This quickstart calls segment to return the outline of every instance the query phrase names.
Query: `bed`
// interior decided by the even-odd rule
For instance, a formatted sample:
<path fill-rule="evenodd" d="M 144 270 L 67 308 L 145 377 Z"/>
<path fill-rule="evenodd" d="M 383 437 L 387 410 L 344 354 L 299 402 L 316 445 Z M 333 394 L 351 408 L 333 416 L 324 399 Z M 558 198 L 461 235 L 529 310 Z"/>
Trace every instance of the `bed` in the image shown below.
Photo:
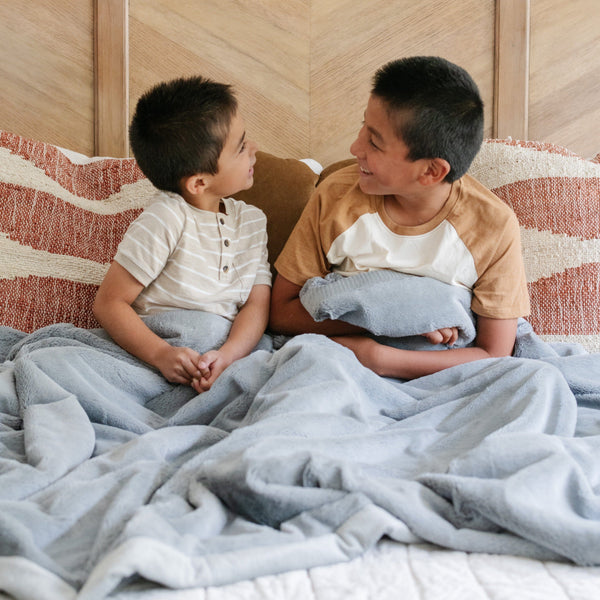
<path fill-rule="evenodd" d="M 119 350 L 97 326 L 90 309 L 96 289 L 127 226 L 143 207 L 152 190 L 132 159 L 87 156 L 9 132 L 0 132 L 0 553 L 0 594 L 18 600 L 101 599 L 135 600 L 405 598 L 596 598 L 600 587 L 600 362 L 600 164 L 554 144 L 506 139 L 486 139 L 470 172 L 512 206 L 520 221 L 532 312 L 519 326 L 519 344 L 514 358 L 481 361 L 409 383 L 382 379 L 360 366 L 351 353 L 323 336 L 265 336 L 253 354 L 230 367 L 209 393 L 197 396 L 190 389 L 169 385 L 157 374 Z M 262 208 L 269 219 L 269 256 L 273 262 L 317 182 L 347 161 L 328 165 L 258 153 L 254 186 L 239 197 Z M 222 320 L 176 311 L 172 318 L 149 324 L 175 343 L 193 344 L 200 349 L 219 343 L 228 329 Z M 385 320 L 404 294 L 425 294 L 439 302 L 440 314 L 450 306 L 447 290 L 414 292 L 410 281 L 395 287 L 367 279 L 366 287 L 385 307 Z M 335 290 L 336 282 L 318 282 L 306 303 L 349 319 L 351 299 Z M 381 335 L 415 341 L 410 331 L 377 331 Z M 381 302 L 390 289 L 394 301 Z"/>

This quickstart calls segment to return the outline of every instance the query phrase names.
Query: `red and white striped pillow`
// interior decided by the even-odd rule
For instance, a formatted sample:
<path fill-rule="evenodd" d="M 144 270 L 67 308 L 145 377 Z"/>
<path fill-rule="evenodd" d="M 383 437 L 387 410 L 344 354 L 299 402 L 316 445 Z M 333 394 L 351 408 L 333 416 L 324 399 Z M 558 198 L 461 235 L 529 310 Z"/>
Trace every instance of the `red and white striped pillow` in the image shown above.
<path fill-rule="evenodd" d="M 6 325 L 28 332 L 52 323 L 67 322 L 86 328 L 98 327 L 91 308 L 97 287 L 101 281 L 130 222 L 137 216 L 152 194 L 152 186 L 144 177 L 133 159 L 98 158 L 94 159 L 47 144 L 0 131 L 0 325 Z"/>
<path fill-rule="evenodd" d="M 0 324 L 29 332 L 51 323 L 68 322 L 80 327 L 97 327 L 91 308 L 96 290 L 128 225 L 150 200 L 153 188 L 143 176 L 133 159 L 91 158 L 43 143 L 0 131 Z M 545 143 L 487 139 L 469 172 L 512 206 L 521 222 L 524 257 L 532 302 L 531 324 L 547 340 L 579 341 L 591 351 L 600 352 L 600 154 L 590 162 L 561 147 Z"/>
<path fill-rule="evenodd" d="M 600 154 L 591 160 L 587 160 L 562 147 L 548 143 L 508 140 L 486 140 L 469 172 L 484 185 L 493 191 L 513 208 L 521 225 L 523 252 L 532 306 L 529 320 L 536 332 L 548 341 L 570 341 L 582 343 L 590 352 L 600 352 Z"/>
<path fill-rule="evenodd" d="M 0 324 L 28 332 L 53 323 L 66 322 L 85 328 L 99 327 L 92 313 L 93 300 L 97 289 L 129 224 L 153 198 L 154 188 L 141 172 L 133 158 L 92 158 L 48 144 L 0 131 Z M 258 206 L 268 217 L 269 253 L 274 261 L 315 186 L 318 176 L 304 161 L 282 158 L 263 152 L 257 152 L 253 187 L 236 194 L 236 198 Z"/>

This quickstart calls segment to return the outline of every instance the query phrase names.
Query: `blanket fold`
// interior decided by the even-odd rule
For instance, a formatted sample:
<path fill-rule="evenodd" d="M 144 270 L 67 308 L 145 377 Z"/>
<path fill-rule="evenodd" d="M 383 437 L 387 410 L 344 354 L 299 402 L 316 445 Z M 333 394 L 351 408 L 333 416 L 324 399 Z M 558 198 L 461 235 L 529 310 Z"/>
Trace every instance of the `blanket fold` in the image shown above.
<path fill-rule="evenodd" d="M 316 322 L 328 319 L 338 319 L 364 328 L 376 336 L 387 338 L 387 343 L 411 349 L 431 349 L 431 344 L 415 336 L 447 327 L 457 327 L 459 334 L 455 347 L 468 346 L 475 338 L 475 319 L 470 309 L 471 293 L 465 288 L 447 284 L 431 278 L 415 276 L 388 270 L 374 270 L 346 277 L 333 272 L 322 278 L 315 277 L 307 281 L 300 292 L 300 301 Z"/>

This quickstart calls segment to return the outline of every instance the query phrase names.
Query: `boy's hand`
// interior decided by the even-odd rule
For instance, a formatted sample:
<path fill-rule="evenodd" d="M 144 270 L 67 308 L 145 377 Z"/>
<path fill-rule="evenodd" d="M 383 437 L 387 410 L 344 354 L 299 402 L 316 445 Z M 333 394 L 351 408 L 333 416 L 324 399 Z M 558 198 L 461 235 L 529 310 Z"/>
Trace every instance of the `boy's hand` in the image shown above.
<path fill-rule="evenodd" d="M 201 356 L 198 352 L 186 347 L 175 347 L 168 345 L 164 345 L 161 349 L 154 362 L 154 366 L 158 368 L 167 381 L 173 383 L 190 385 L 194 379 L 202 376 L 197 366 L 199 360 Z"/>
<path fill-rule="evenodd" d="M 435 331 L 422 334 L 431 344 L 446 344 L 450 346 L 454 345 L 458 338 L 458 329 L 455 327 L 450 327 L 448 328 L 442 328 Z"/>
<path fill-rule="evenodd" d="M 209 390 L 212 385 L 217 378 L 233 361 L 225 353 L 220 350 L 211 350 L 202 355 L 196 363 L 199 375 L 191 381 L 192 387 L 199 393 Z"/>

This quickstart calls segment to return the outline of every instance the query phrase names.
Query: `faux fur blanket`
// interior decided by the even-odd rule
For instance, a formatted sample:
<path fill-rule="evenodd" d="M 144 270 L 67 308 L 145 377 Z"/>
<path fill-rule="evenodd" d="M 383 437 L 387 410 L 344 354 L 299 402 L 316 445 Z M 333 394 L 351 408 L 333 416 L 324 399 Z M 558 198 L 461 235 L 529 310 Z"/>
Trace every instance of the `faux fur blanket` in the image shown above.
<path fill-rule="evenodd" d="M 0 587 L 19 600 L 97 600 L 142 579 L 173 588 L 214 585 L 352 559 L 386 536 L 405 543 L 428 541 L 454 549 L 569 560 L 583 565 L 600 564 L 600 464 L 599 357 L 573 348 L 557 350 L 538 339 L 524 322 L 520 325 L 518 357 L 477 361 L 409 382 L 381 378 L 359 364 L 351 351 L 320 335 L 300 335 L 275 351 L 267 335 L 253 354 L 229 366 L 210 391 L 198 396 L 187 387 L 170 385 L 156 372 L 120 350 L 100 331 L 85 331 L 66 325 L 51 326 L 29 335 L 0 328 L 0 551 Z M 172 341 L 204 350 L 220 343 L 228 330 L 228 322 L 204 313 L 177 311 L 154 318 L 150 326 Z M 399 299 L 407 322 L 412 301 Z M 378 305 L 389 320 L 394 303 Z"/>

